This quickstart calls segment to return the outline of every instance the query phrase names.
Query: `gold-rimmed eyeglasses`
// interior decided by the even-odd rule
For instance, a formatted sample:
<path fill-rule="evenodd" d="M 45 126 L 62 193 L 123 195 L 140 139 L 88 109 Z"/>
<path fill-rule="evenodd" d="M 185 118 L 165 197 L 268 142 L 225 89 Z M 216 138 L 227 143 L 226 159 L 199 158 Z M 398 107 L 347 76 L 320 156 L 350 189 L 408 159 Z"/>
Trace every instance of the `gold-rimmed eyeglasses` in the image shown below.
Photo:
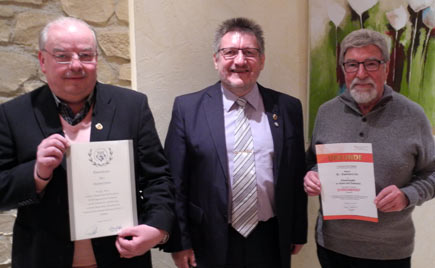
<path fill-rule="evenodd" d="M 44 49 L 40 50 L 43 51 L 47 53 L 53 57 L 57 63 L 62 64 L 70 64 L 75 56 L 76 54 L 78 59 L 81 63 L 86 64 L 92 64 L 96 63 L 97 53 L 97 52 L 90 51 L 78 52 L 79 53 L 68 51 L 58 51 L 51 53 Z"/>

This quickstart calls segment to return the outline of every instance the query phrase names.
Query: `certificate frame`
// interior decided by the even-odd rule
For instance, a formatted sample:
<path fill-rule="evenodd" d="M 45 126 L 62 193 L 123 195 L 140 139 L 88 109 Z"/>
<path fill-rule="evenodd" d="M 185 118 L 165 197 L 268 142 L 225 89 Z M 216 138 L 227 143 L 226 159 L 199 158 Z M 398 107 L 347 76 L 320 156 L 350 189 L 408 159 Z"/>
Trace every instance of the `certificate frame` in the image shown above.
<path fill-rule="evenodd" d="M 320 144 L 316 145 L 316 154 L 318 167 L 319 177 L 321 184 L 321 196 L 323 219 L 328 220 L 348 219 L 374 222 L 378 222 L 378 215 L 376 206 L 374 200 L 376 196 L 374 170 L 372 147 L 371 143 L 337 143 L 333 144 Z"/>
<path fill-rule="evenodd" d="M 133 146 L 132 140 L 118 140 L 116 141 L 109 141 L 78 143 L 71 144 L 66 153 L 68 194 L 70 229 L 71 241 L 114 235 L 122 228 L 138 225 L 137 215 L 136 192 Z"/>

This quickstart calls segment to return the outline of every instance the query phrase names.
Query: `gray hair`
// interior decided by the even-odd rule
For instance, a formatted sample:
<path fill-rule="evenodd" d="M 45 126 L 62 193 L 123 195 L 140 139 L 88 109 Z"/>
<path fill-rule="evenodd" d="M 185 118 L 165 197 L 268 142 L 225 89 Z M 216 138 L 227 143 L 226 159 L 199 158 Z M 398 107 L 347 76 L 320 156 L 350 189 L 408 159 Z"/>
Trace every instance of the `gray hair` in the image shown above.
<path fill-rule="evenodd" d="M 97 46 L 97 40 L 95 31 L 91 28 L 91 26 L 84 21 L 80 19 L 72 17 L 64 17 L 64 16 L 56 19 L 46 24 L 42 30 L 41 31 L 39 37 L 39 49 L 41 50 L 45 49 L 46 42 L 48 37 L 48 33 L 51 27 L 57 25 L 61 25 L 78 24 L 82 25 L 86 27 L 92 32 L 93 38 L 95 42 L 95 46 Z"/>
<path fill-rule="evenodd" d="M 232 31 L 236 31 L 240 32 L 253 34 L 256 38 L 259 48 L 260 54 L 264 54 L 265 50 L 265 43 L 263 35 L 263 31 L 260 25 L 259 25 L 252 20 L 242 17 L 234 18 L 226 20 L 220 25 L 216 31 L 215 35 L 214 44 L 214 53 L 217 53 L 220 48 L 220 43 L 223 36 L 227 33 Z"/>
<path fill-rule="evenodd" d="M 386 39 L 384 35 L 378 32 L 372 30 L 366 29 L 361 29 L 352 32 L 345 37 L 341 43 L 341 46 L 339 60 L 340 65 L 343 65 L 344 58 L 346 51 L 350 48 L 358 47 L 362 47 L 370 45 L 375 45 L 380 49 L 384 61 L 387 62 L 389 61 L 390 57 L 388 46 Z"/>

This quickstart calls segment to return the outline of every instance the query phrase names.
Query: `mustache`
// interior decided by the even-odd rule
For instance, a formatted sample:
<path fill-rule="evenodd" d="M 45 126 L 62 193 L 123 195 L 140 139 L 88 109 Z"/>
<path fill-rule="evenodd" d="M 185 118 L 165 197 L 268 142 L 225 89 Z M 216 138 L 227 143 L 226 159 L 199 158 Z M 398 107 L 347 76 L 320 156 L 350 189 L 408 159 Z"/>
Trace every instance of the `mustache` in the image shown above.
<path fill-rule="evenodd" d="M 376 87 L 376 85 L 372 78 L 368 77 L 364 79 L 360 79 L 356 77 L 351 83 L 350 85 L 350 89 L 353 89 L 355 85 L 361 83 L 365 84 L 369 84 L 373 87 Z"/>
<path fill-rule="evenodd" d="M 84 70 L 82 70 L 78 72 L 68 71 L 64 74 L 64 78 L 83 78 L 87 76 Z"/>

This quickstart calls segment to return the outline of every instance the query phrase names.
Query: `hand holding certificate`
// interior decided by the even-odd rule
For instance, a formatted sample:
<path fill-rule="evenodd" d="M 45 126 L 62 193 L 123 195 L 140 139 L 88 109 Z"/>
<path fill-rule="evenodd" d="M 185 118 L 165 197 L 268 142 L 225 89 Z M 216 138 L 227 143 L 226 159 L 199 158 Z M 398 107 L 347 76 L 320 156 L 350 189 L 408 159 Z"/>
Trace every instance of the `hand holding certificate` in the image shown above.
<path fill-rule="evenodd" d="M 316 145 L 316 152 L 319 175 L 322 187 L 321 193 L 322 207 L 324 220 L 343 219 L 351 219 L 378 222 L 377 209 L 374 200 L 376 196 L 373 162 L 373 157 L 371 144 L 365 143 L 340 143 L 338 144 L 322 144 Z"/>
<path fill-rule="evenodd" d="M 137 225 L 137 217 L 135 187 L 134 160 L 131 139 L 121 141 L 113 141 L 82 143 L 72 144 L 67 152 L 68 197 L 69 205 L 71 240 L 79 240 L 112 235 L 116 235 L 121 228 Z"/>

